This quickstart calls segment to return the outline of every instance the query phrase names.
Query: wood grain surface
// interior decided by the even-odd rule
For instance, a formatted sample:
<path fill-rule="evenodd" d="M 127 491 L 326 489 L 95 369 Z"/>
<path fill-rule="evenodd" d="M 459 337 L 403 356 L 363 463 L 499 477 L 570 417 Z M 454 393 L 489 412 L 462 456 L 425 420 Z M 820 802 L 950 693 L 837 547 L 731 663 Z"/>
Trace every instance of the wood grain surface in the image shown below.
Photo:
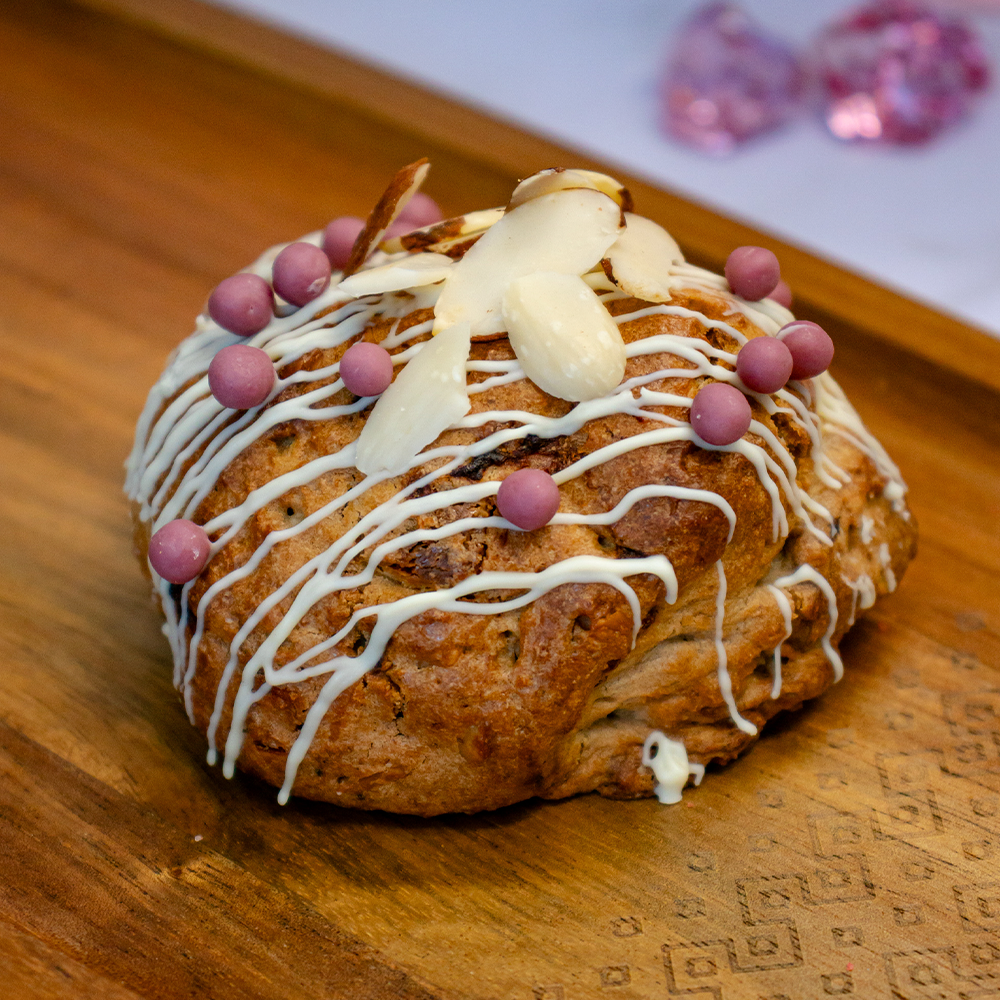
<path fill-rule="evenodd" d="M 0 861 L 0 997 L 291 1000 L 308 997 L 563 1000 L 673 997 L 810 1000 L 827 996 L 945 1000 L 1000 996 L 1000 476 L 1000 368 L 994 341 L 797 251 L 779 250 L 806 315 L 828 323 L 838 339 L 834 373 L 903 469 L 922 532 L 921 553 L 898 589 L 845 642 L 846 679 L 820 701 L 770 728 L 752 752 L 673 806 L 585 797 L 554 804 L 529 803 L 486 815 L 425 820 L 358 814 L 306 802 L 279 808 L 272 789 L 210 769 L 171 687 L 168 649 L 132 552 L 121 468 L 147 390 L 214 284 L 272 243 L 309 231 L 340 212 L 365 213 L 397 166 L 427 154 L 434 164 L 428 189 L 450 213 L 503 202 L 517 176 L 574 156 L 551 145 L 401 84 L 253 25 L 236 45 L 234 19 L 185 3 L 0 3 Z M 715 264 L 749 231 L 626 177 L 642 211 L 669 225 L 695 259 Z M 318 84 L 296 76 L 308 54 Z M 346 95 L 352 77 L 365 94 Z"/>

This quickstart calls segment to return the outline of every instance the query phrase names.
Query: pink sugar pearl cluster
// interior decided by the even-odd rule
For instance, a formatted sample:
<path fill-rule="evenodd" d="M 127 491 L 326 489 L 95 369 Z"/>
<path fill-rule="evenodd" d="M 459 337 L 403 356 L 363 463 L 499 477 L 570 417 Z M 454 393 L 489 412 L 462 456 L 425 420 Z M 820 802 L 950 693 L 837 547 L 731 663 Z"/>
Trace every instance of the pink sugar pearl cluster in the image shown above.
<path fill-rule="evenodd" d="M 759 337 L 748 341 L 737 353 L 736 371 L 744 387 L 751 392 L 770 394 L 781 390 L 790 378 L 798 380 L 815 377 L 827 369 L 833 357 L 834 347 L 830 336 L 817 324 L 807 321 L 794 321 L 781 329 L 776 337 Z M 692 402 L 689 420 L 698 435 L 705 443 L 725 447 L 740 439 L 749 429 L 752 417 L 751 407 L 744 393 L 734 386 L 723 382 L 714 382 L 701 387 Z"/>
<path fill-rule="evenodd" d="M 276 294 L 295 306 L 302 307 L 321 295 L 329 285 L 332 270 L 330 260 L 321 248 L 308 243 L 296 242 L 285 247 L 276 257 L 272 266 L 272 281 L 251 273 L 241 273 L 225 279 L 215 288 L 208 301 L 208 312 L 212 319 L 225 329 L 240 336 L 250 337 L 264 329 L 273 318 Z"/>
<path fill-rule="evenodd" d="M 759 337 L 748 341 L 737 354 L 736 371 L 743 386 L 751 392 L 769 394 L 780 391 L 791 378 L 799 380 L 813 377 L 825 371 L 832 360 L 834 351 L 832 340 L 820 326 L 807 321 L 794 321 L 779 330 L 777 337 Z M 752 417 L 751 405 L 742 391 L 729 383 L 717 382 L 702 387 L 692 402 L 689 421 L 701 440 L 714 446 L 727 446 L 739 440 L 749 429 Z M 791 291 L 781 279 L 779 262 L 772 252 L 762 247 L 742 246 L 733 251 L 726 262 L 725 275 L 733 293 L 749 301 L 758 301 L 768 296 L 786 307 L 791 303 Z"/>
<path fill-rule="evenodd" d="M 325 229 L 322 244 L 322 248 L 334 268 L 340 270 L 346 266 L 356 239 L 365 227 L 365 220 L 350 215 L 334 219 Z M 389 239 L 442 220 L 442 213 L 436 202 L 426 194 L 419 192 L 414 194 L 404 207 L 399 216 L 386 231 L 385 238 Z"/>
<path fill-rule="evenodd" d="M 303 307 L 323 293 L 329 285 L 333 268 L 344 269 L 356 239 L 365 226 L 365 220 L 345 215 L 334 220 L 325 229 L 321 248 L 307 242 L 295 242 L 284 248 L 273 261 L 271 282 L 258 275 L 247 273 L 236 274 L 221 281 L 209 297 L 208 312 L 212 319 L 225 329 L 240 336 L 250 337 L 264 329 L 274 316 L 275 294 L 296 307 Z M 442 220 L 442 213 L 434 200 L 419 191 L 411 198 L 385 235 L 390 238 Z"/>
<path fill-rule="evenodd" d="M 253 273 L 240 273 L 225 279 L 213 290 L 208 302 L 208 313 L 219 326 L 239 336 L 250 337 L 264 329 L 274 316 L 276 295 L 300 309 L 315 299 L 328 288 L 334 267 L 342 269 L 365 222 L 358 218 L 340 217 L 326 227 L 322 248 L 306 242 L 295 242 L 282 249 L 273 262 L 271 282 Z M 274 389 L 277 375 L 270 357 L 264 350 L 247 344 L 234 344 L 218 350 L 208 368 L 208 383 L 213 396 L 224 407 L 240 410 L 262 405 Z M 183 584 L 198 576 L 208 561 L 211 545 L 204 528 L 187 519 L 175 519 L 157 531 L 150 540 L 148 559 L 154 571 L 170 584 Z M 341 374 L 346 388 L 357 396 L 366 397 L 382 394 L 392 381 L 393 365 L 391 355 L 379 345 L 361 342 L 348 349 L 341 361 Z M 412 197 L 386 235 L 392 237 L 438 221 L 443 217 L 435 201 L 419 192 Z"/>

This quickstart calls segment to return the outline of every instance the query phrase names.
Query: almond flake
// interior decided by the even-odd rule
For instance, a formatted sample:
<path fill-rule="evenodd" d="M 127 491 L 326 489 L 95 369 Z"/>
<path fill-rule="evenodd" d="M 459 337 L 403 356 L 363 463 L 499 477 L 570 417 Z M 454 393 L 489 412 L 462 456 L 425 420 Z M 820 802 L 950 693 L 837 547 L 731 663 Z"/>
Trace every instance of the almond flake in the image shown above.
<path fill-rule="evenodd" d="M 645 301 L 662 302 L 670 299 L 672 289 L 680 285 L 673 267 L 684 262 L 684 257 L 672 236 L 654 221 L 626 212 L 626 228 L 609 250 L 604 262 L 606 274 L 624 291 Z"/>
<path fill-rule="evenodd" d="M 359 271 L 343 280 L 336 289 L 353 298 L 428 285 L 444 280 L 453 264 L 449 257 L 435 253 L 418 253 L 380 266 Z"/>
<path fill-rule="evenodd" d="M 471 212 L 465 215 L 447 219 L 396 237 L 384 241 L 380 248 L 387 253 L 394 253 L 402 251 L 430 251 L 443 253 L 452 247 L 479 236 L 503 216 L 504 212 L 503 208 L 497 208 Z"/>
<path fill-rule="evenodd" d="M 450 271 L 435 309 L 435 332 L 463 321 L 470 323 L 473 337 L 487 336 L 503 331 L 502 298 L 510 282 L 539 270 L 577 276 L 588 271 L 600 261 L 622 231 L 619 205 L 608 196 L 592 189 L 558 190 L 528 201 L 506 214 L 486 231 Z"/>
<path fill-rule="evenodd" d="M 356 467 L 366 475 L 388 473 L 391 477 L 405 472 L 422 449 L 435 440 L 441 433 L 467 413 L 470 407 L 466 378 L 466 364 L 470 347 L 470 334 L 468 322 L 450 327 L 421 345 L 420 349 L 399 372 L 390 386 L 377 400 L 357 441 Z"/>
<path fill-rule="evenodd" d="M 570 401 L 583 401 L 604 396 L 620 383 L 625 372 L 626 349 L 618 327 L 596 294 L 580 276 L 549 272 L 537 272 L 510 282 L 503 299 L 503 313 L 511 345 L 527 377 L 549 394 Z"/>
<path fill-rule="evenodd" d="M 394 177 L 368 217 L 365 227 L 355 241 L 343 273 L 346 278 L 359 269 L 375 247 L 380 243 L 386 231 L 420 187 L 427 175 L 431 164 L 424 158 L 401 169 Z"/>
<path fill-rule="evenodd" d="M 627 213 L 632 207 L 632 199 L 628 190 L 615 179 L 599 172 L 579 169 L 551 168 L 539 172 L 524 180 L 514 189 L 507 207 L 508 212 L 529 200 L 560 190 L 575 189 L 591 189 L 599 191 L 609 196 Z"/>

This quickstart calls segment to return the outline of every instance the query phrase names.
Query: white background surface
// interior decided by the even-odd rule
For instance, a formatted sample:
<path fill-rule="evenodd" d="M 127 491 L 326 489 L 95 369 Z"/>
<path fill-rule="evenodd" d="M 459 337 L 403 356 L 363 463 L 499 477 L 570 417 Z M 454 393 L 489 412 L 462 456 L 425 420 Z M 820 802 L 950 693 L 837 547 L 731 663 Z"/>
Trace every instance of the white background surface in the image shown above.
<path fill-rule="evenodd" d="M 311 39 L 330 44 L 614 164 L 762 228 L 1000 336 L 1000 81 L 996 82 L 968 122 L 922 149 L 857 148 L 836 142 L 812 117 L 723 161 L 714 160 L 673 143 L 658 131 L 658 81 L 677 26 L 700 4 L 699 0 L 440 0 L 225 0 L 224 5 L 269 21 Z M 851 8 L 842 0 L 744 0 L 743 5 L 763 26 L 799 47 L 807 46 L 818 30 Z M 1000 74 L 1000 15 L 981 15 L 974 19 L 998 78 Z"/>

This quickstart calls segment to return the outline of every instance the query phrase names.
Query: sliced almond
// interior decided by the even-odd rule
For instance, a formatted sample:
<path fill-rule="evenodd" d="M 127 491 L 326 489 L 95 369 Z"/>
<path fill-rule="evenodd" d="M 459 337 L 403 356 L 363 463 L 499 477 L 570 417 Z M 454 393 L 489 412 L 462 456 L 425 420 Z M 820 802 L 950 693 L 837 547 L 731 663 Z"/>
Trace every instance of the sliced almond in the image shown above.
<path fill-rule="evenodd" d="M 620 208 L 609 196 L 592 189 L 573 189 L 559 191 L 530 200 L 509 212 L 487 230 L 454 266 L 448 276 L 435 309 L 435 332 L 461 322 L 470 322 L 473 337 L 492 335 L 503 330 L 502 297 L 510 282 L 537 271 L 548 271 L 577 276 L 588 271 L 600 261 L 621 232 Z"/>
<path fill-rule="evenodd" d="M 575 189 L 591 189 L 599 191 L 611 197 L 623 211 L 628 212 L 632 210 L 632 199 L 628 189 L 615 179 L 598 172 L 580 169 L 558 168 L 551 168 L 541 171 L 522 181 L 514 190 L 507 207 L 508 212 L 529 200 L 560 190 Z"/>
<path fill-rule="evenodd" d="M 442 253 L 447 251 L 442 247 L 449 247 L 480 235 L 503 216 L 504 212 L 502 208 L 477 211 L 442 221 L 384 241 L 380 246 L 386 253 L 394 253 L 402 251 L 421 251 L 426 250 Z"/>
<path fill-rule="evenodd" d="M 672 236 L 654 221 L 626 212 L 626 228 L 609 250 L 603 263 L 605 272 L 623 290 L 629 294 L 648 301 L 661 302 L 669 300 L 672 291 L 679 283 L 673 271 L 675 266 L 684 262 L 684 257 Z"/>
<path fill-rule="evenodd" d="M 337 290 L 355 298 L 363 296 L 429 285 L 444 280 L 454 264 L 449 257 L 436 253 L 418 253 L 380 266 L 359 271 L 339 283 Z"/>
<path fill-rule="evenodd" d="M 626 349 L 618 327 L 595 293 L 580 276 L 550 272 L 536 272 L 511 281 L 503 298 L 503 315 L 511 345 L 527 377 L 549 394 L 570 401 L 583 401 L 604 396 L 620 383 L 625 373 Z"/>
<path fill-rule="evenodd" d="M 407 470 L 416 455 L 452 424 L 466 414 L 470 407 L 466 378 L 466 364 L 470 347 L 470 334 L 468 322 L 448 328 L 423 344 L 418 352 L 396 376 L 393 382 L 379 398 L 370 414 L 357 442 L 356 466 L 365 475 L 386 473 L 397 475 Z"/>
<path fill-rule="evenodd" d="M 478 234 L 467 237 L 463 237 L 453 241 L 442 242 L 436 246 L 435 251 L 443 254 L 455 260 L 461 259 L 470 248 L 480 238 L 481 234 Z"/>
<path fill-rule="evenodd" d="M 357 237 L 343 273 L 346 278 L 359 269 L 370 253 L 381 241 L 386 231 L 421 185 L 430 168 L 429 160 L 423 158 L 401 169 L 392 180 L 368 217 L 365 227 Z"/>

